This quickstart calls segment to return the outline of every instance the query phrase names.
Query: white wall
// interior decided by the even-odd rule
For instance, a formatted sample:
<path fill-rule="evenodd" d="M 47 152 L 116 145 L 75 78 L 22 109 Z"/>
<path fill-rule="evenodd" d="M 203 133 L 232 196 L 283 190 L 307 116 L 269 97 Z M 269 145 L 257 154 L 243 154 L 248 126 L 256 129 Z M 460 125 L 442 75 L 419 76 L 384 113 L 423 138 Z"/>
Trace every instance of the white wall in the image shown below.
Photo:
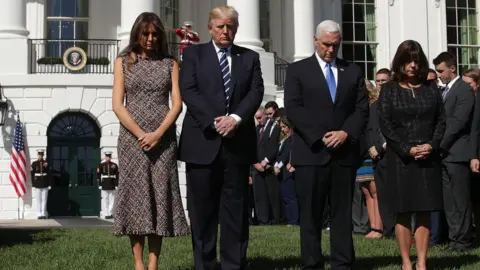
<path fill-rule="evenodd" d="M 36 149 L 47 149 L 47 139 L 46 132 L 51 120 L 60 113 L 67 111 L 78 111 L 85 112 L 97 122 L 101 130 L 102 137 L 100 146 L 102 151 L 113 151 L 113 160 L 117 161 L 117 138 L 119 130 L 119 123 L 112 110 L 111 99 L 112 92 L 111 87 L 113 75 L 76 75 L 62 74 L 60 75 L 33 75 L 0 77 L 4 87 L 4 96 L 8 98 L 10 105 L 9 119 L 2 129 L 2 140 L 0 140 L 0 219 L 18 219 L 18 200 L 9 179 L 9 173 L 10 155 L 16 112 L 20 112 L 20 118 L 25 127 L 25 144 L 28 151 L 27 158 L 27 164 L 31 164 L 36 158 Z M 31 219 L 36 218 L 36 198 L 32 195 L 31 180 L 28 174 L 27 194 L 20 199 L 20 218 Z M 186 206 L 186 185 L 184 164 L 179 163 L 180 188 L 185 208 Z M 177 123 L 178 134 L 181 128 L 182 114 Z"/>

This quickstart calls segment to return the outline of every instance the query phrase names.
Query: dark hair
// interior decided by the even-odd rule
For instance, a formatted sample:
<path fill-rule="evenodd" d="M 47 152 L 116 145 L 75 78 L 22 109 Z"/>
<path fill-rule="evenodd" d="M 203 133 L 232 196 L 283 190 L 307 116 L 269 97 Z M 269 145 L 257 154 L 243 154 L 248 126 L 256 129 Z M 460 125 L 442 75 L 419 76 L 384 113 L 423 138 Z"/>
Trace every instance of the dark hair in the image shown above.
<path fill-rule="evenodd" d="M 274 112 L 273 117 L 274 118 L 281 117 L 285 115 L 285 110 L 282 106 L 282 108 L 280 108 Z"/>
<path fill-rule="evenodd" d="M 279 108 L 278 104 L 274 101 L 270 101 L 266 103 L 264 107 L 265 109 L 272 108 L 275 110 L 278 110 Z"/>
<path fill-rule="evenodd" d="M 392 80 L 399 82 L 403 81 L 405 79 L 405 75 L 404 66 L 408 63 L 415 61 L 419 67 L 419 72 L 417 75 L 417 79 L 422 82 L 425 81 L 428 75 L 429 66 L 427 58 L 425 55 L 421 46 L 419 43 L 413 40 L 406 40 L 399 45 L 395 55 L 393 59 L 392 64 L 391 70 L 393 74 Z"/>
<path fill-rule="evenodd" d="M 455 55 L 449 52 L 442 52 L 434 59 L 433 60 L 433 64 L 436 66 L 442 64 L 440 63 L 445 63 L 445 65 L 449 67 L 454 66 L 457 71 L 457 64 Z"/>
<path fill-rule="evenodd" d="M 391 71 L 389 69 L 385 68 L 383 68 L 379 69 L 376 73 L 376 75 L 381 74 L 386 74 L 390 76 L 391 75 Z"/>
<path fill-rule="evenodd" d="M 121 52 L 118 56 L 125 56 L 127 59 L 127 66 L 128 68 L 133 64 L 137 62 L 137 54 L 140 54 L 142 49 L 141 50 L 140 40 L 146 27 L 151 25 L 155 28 L 157 37 L 157 46 L 155 49 L 155 57 L 162 58 L 173 57 L 169 54 L 166 33 L 164 26 L 160 18 L 155 13 L 149 12 L 142 12 L 136 19 L 131 29 L 129 43 Z"/>

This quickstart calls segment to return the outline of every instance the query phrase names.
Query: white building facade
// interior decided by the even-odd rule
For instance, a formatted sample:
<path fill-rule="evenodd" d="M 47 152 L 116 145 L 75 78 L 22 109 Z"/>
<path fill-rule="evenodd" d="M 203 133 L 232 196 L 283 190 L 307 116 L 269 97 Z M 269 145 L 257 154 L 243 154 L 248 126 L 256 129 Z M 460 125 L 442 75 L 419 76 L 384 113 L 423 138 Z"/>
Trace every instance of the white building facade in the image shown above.
<path fill-rule="evenodd" d="M 403 40 L 412 39 L 419 41 L 430 61 L 441 52 L 447 50 L 456 53 L 461 71 L 478 64 L 478 11 L 480 0 L 100 0 L 1 0 L 0 5 L 0 81 L 3 91 L 2 98 L 9 103 L 9 112 L 1 133 L 0 150 L 0 219 L 35 219 L 36 199 L 33 195 L 30 176 L 28 176 L 27 193 L 19 200 L 9 180 L 10 157 L 16 114 L 20 116 L 24 129 L 28 165 L 35 160 L 37 149 L 46 149 L 46 155 L 54 173 L 54 185 L 49 194 L 47 209 L 51 216 L 101 216 L 100 193 L 97 186 L 95 170 L 102 158 L 104 151 L 113 151 L 113 159 L 117 159 L 116 146 L 119 124 L 112 110 L 111 91 L 113 80 L 113 61 L 118 53 L 128 41 L 130 29 L 135 19 L 141 12 L 148 11 L 159 14 L 170 33 L 171 51 L 176 55 L 179 41 L 171 30 L 181 25 L 183 21 L 191 21 L 202 42 L 210 41 L 207 26 L 209 11 L 215 6 L 228 4 L 234 6 L 240 13 L 240 27 L 235 41 L 238 45 L 248 47 L 260 53 L 265 87 L 265 101 L 274 100 L 283 105 L 283 85 L 287 63 L 311 56 L 314 51 L 313 40 L 316 24 L 325 19 L 337 20 L 343 26 L 344 40 L 340 56 L 359 65 L 367 78 L 373 80 L 377 69 L 388 67 L 397 47 Z M 81 47 L 86 53 L 89 63 L 80 71 L 70 71 L 63 63 L 63 52 L 72 47 Z M 181 191 L 186 206 L 186 184 L 183 164 L 179 163 Z M 177 124 L 180 133 L 182 116 Z"/>

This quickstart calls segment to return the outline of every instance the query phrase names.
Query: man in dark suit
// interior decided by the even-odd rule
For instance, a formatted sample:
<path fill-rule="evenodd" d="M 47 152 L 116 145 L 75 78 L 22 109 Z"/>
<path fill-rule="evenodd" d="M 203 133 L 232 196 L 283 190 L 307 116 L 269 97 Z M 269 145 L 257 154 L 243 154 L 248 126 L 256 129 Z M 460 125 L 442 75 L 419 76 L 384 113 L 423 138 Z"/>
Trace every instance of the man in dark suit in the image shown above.
<path fill-rule="evenodd" d="M 470 148 L 469 141 L 475 98 L 472 88 L 457 75 L 457 64 L 455 56 L 449 52 L 442 52 L 432 61 L 441 81 L 446 85 L 442 93 L 447 120 L 445 133 L 440 146 L 443 159 L 442 177 L 443 185 L 444 210 L 449 229 L 449 249 L 456 251 L 462 251 L 470 249 L 472 242 L 472 213 L 470 197 L 470 177 L 471 177 L 469 165 L 470 157 Z"/>
<path fill-rule="evenodd" d="M 317 48 L 313 56 L 290 65 L 287 72 L 285 88 L 285 107 L 287 117 L 291 120 L 294 127 L 291 163 L 296 169 L 296 186 L 300 209 L 301 256 L 306 269 L 324 269 L 324 264 L 321 247 L 321 217 L 327 197 L 329 199 L 331 218 L 331 264 L 333 269 L 352 269 L 355 256 L 353 247 L 352 230 L 352 198 L 358 160 L 358 141 L 365 129 L 368 119 L 368 97 L 363 76 L 359 67 L 337 57 L 342 38 L 340 25 L 333 21 L 327 20 L 318 25 L 314 41 Z"/>
<path fill-rule="evenodd" d="M 264 113 L 267 117 L 267 121 L 265 125 L 261 125 L 257 126 L 257 157 L 256 161 L 253 165 L 254 168 L 253 181 L 256 208 L 258 221 L 260 225 L 280 224 L 284 222 L 284 211 L 280 188 L 280 183 L 274 173 L 274 168 L 280 140 L 280 129 L 273 116 L 278 108 L 277 102 L 270 101 L 265 104 Z"/>
<path fill-rule="evenodd" d="M 246 269 L 246 253 L 249 235 L 248 202 L 248 188 L 249 166 L 256 161 L 256 140 L 254 116 L 263 99 L 264 88 L 258 53 L 232 44 L 238 28 L 238 14 L 233 7 L 226 6 L 215 7 L 210 13 L 208 27 L 213 40 L 208 43 L 191 46 L 184 51 L 182 68 L 180 74 L 180 87 L 187 110 L 184 118 L 179 147 L 179 159 L 186 162 L 187 186 L 187 205 L 191 225 L 195 270 L 216 269 L 216 248 L 218 224 L 220 224 L 220 253 L 222 269 Z"/>

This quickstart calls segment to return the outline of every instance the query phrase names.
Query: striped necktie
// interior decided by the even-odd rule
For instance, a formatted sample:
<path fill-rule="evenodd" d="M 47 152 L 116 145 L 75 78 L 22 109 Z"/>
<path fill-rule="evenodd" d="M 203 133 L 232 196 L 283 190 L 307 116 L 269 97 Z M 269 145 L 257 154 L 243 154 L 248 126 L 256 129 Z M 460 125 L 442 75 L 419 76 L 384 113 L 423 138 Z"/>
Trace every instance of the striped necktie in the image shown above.
<path fill-rule="evenodd" d="M 231 82 L 231 77 L 229 65 L 227 58 L 227 53 L 228 49 L 226 48 L 221 48 L 220 51 L 222 53 L 220 59 L 220 66 L 222 74 L 222 76 L 224 84 L 224 88 L 226 100 L 226 111 L 228 114 L 229 110 L 229 105 L 232 91 Z"/>

